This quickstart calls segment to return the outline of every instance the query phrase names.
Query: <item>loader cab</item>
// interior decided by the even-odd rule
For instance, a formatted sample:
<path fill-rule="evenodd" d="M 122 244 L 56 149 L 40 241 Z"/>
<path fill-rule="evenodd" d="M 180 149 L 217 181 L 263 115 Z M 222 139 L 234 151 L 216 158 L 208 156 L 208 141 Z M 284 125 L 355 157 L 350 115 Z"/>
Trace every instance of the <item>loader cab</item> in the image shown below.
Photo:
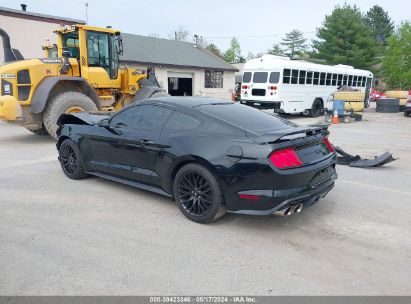
<path fill-rule="evenodd" d="M 69 28 L 58 31 L 59 37 L 59 42 L 58 53 L 59 57 L 63 57 L 63 52 L 68 53 L 70 58 L 76 58 L 79 65 L 81 74 L 80 76 L 86 79 L 93 87 L 102 89 L 107 88 L 120 88 L 121 84 L 121 80 L 119 74 L 119 56 L 122 52 L 122 42 L 120 32 L 109 28 L 100 28 L 84 25 L 77 25 Z"/>

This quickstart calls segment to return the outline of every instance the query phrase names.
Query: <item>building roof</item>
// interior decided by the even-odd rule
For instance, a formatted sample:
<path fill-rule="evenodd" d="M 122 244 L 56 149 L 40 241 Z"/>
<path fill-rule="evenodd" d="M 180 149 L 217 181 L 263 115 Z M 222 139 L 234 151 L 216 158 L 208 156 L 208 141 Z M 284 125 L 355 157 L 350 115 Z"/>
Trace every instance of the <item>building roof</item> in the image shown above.
<path fill-rule="evenodd" d="M 124 33 L 123 36 L 124 53 L 120 58 L 121 62 L 125 62 L 158 65 L 197 68 L 206 68 L 219 70 L 238 71 L 235 67 L 229 64 L 225 61 L 204 48 L 196 47 L 193 43 L 179 42 L 171 40 Z"/>
<path fill-rule="evenodd" d="M 68 22 L 72 24 L 78 23 L 79 24 L 84 24 L 87 23 L 83 20 L 73 19 L 65 17 L 56 16 L 43 14 L 39 13 L 36 13 L 28 11 L 24 11 L 20 9 L 14 9 L 0 6 L 0 14 L 13 16 L 27 19 L 31 19 L 48 22 L 53 21 L 59 22 L 60 21 Z"/>

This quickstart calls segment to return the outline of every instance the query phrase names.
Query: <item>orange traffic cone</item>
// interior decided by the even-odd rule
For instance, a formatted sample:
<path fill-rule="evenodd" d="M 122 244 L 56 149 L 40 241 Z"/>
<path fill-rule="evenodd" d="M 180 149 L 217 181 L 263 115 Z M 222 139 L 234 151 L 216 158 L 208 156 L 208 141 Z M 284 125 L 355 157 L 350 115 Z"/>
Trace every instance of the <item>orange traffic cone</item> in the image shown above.
<path fill-rule="evenodd" d="M 338 111 L 336 110 L 335 109 L 334 114 L 332 120 L 332 124 L 338 124 L 339 122 Z"/>

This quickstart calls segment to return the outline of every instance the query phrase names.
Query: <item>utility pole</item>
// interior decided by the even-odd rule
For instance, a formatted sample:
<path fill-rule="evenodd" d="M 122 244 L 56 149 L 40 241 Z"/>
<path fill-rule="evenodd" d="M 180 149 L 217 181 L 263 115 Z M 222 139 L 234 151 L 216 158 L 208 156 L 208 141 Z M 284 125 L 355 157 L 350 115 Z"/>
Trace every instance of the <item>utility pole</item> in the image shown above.
<path fill-rule="evenodd" d="M 86 24 L 88 24 L 88 3 L 89 2 L 85 1 L 85 5 L 86 19 Z"/>

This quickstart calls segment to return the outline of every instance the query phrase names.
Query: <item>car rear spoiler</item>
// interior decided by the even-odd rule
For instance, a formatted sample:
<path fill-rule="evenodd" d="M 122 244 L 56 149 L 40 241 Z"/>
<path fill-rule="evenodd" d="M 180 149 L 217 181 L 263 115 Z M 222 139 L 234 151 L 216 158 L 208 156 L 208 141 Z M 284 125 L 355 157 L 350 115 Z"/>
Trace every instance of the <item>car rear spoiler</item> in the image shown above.
<path fill-rule="evenodd" d="M 302 137 L 311 136 L 319 134 L 325 136 L 329 134 L 328 125 L 322 125 L 318 124 L 316 125 L 312 125 L 302 126 L 294 128 L 284 129 L 272 132 L 265 133 L 261 135 L 257 136 L 252 135 L 247 132 L 247 135 L 251 138 L 253 142 L 261 144 L 273 143 L 278 142 L 284 140 L 290 140 Z"/>
<path fill-rule="evenodd" d="M 111 117 L 111 115 L 106 112 L 102 113 L 96 112 L 97 113 L 83 112 L 77 112 L 79 113 L 63 114 L 59 117 L 57 123 L 60 127 L 61 126 L 65 124 L 70 124 L 89 125 L 93 125 L 102 120 L 103 119 Z"/>

